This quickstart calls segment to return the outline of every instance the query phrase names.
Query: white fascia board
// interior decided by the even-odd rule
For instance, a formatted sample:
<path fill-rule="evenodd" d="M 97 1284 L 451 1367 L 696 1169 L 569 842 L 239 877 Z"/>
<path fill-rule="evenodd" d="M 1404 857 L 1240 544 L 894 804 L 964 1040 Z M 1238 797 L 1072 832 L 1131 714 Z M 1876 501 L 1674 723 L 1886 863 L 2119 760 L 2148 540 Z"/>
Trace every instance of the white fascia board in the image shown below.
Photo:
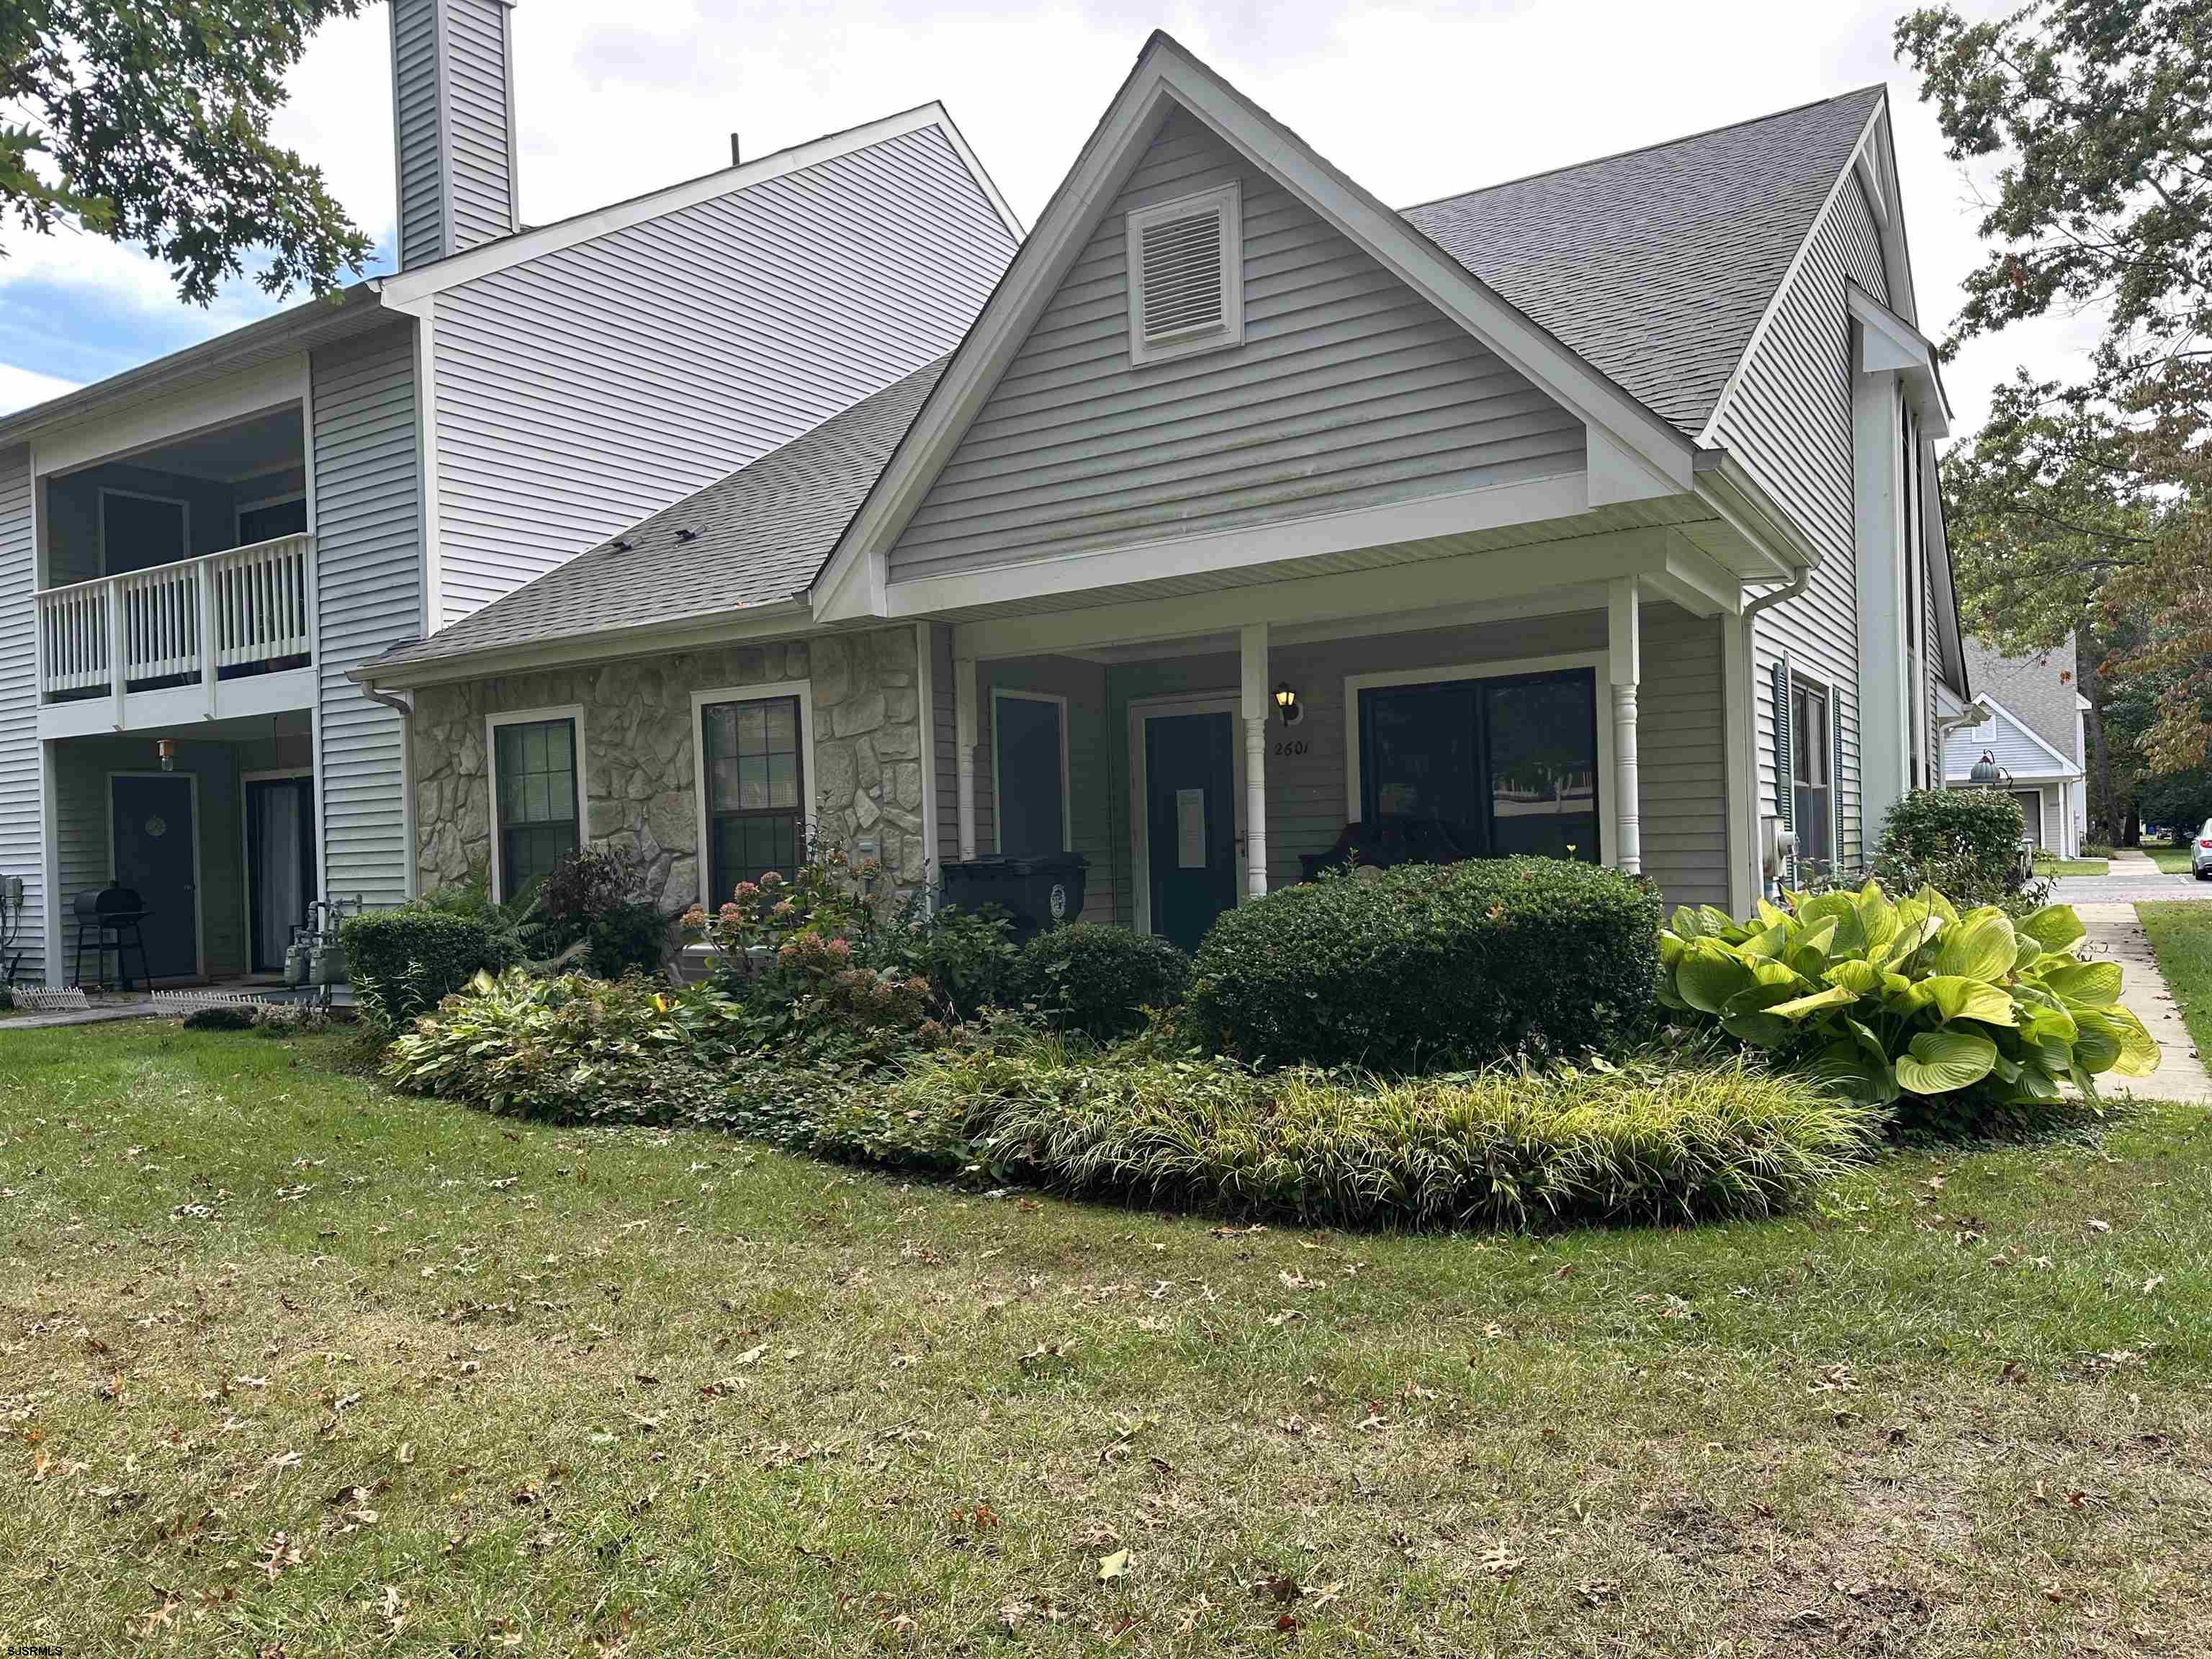
<path fill-rule="evenodd" d="M 346 670 L 347 678 L 362 685 L 387 689 L 492 678 L 507 674 L 648 654 L 666 654 L 774 636 L 799 636 L 819 631 L 805 601 L 795 599 L 635 628 L 551 638 L 520 645 L 380 665 L 372 659 Z"/>
<path fill-rule="evenodd" d="M 1019 236 L 1018 222 L 978 165 L 939 103 L 932 103 L 546 226 L 526 230 L 382 279 L 386 303 L 404 309 L 424 297 L 544 255 L 929 127 L 937 127 L 974 171 L 978 185 L 1013 235 Z"/>
<path fill-rule="evenodd" d="M 1821 562 L 1820 550 L 1752 473 L 1726 449 L 1710 449 L 1700 454 L 1694 492 L 1739 536 L 1770 563 L 1772 580 L 1789 580 Z"/>
<path fill-rule="evenodd" d="M 1571 412 L 1608 434 L 1623 453 L 1679 494 L 1691 489 L 1694 451 L 1681 434 L 1502 299 L 1401 217 L 1340 173 L 1164 35 L 1155 36 L 966 337 L 816 582 L 817 615 L 824 621 L 859 619 L 882 592 L 880 580 L 855 574 L 855 565 L 880 565 L 1097 226 L 1171 105 L 1188 111 L 1243 156 Z"/>
<path fill-rule="evenodd" d="M 1886 98 L 1876 105 L 1863 128 L 1850 157 L 1831 185 L 1820 209 L 1814 214 L 1714 404 L 1711 412 L 1697 441 L 1700 447 L 1714 446 L 1722 422 L 1741 387 L 1745 374 L 1773 325 L 1784 301 L 1802 271 L 1814 242 L 1834 209 L 1840 192 L 1858 182 L 1857 163 L 1881 128 L 1886 110 Z"/>
<path fill-rule="evenodd" d="M 1860 326 L 1862 373 L 1898 372 L 1903 376 L 1927 436 L 1936 440 L 1948 436 L 1950 411 L 1942 383 L 1936 348 L 1913 325 L 1855 283 L 1846 283 L 1846 305 L 1850 316 Z"/>

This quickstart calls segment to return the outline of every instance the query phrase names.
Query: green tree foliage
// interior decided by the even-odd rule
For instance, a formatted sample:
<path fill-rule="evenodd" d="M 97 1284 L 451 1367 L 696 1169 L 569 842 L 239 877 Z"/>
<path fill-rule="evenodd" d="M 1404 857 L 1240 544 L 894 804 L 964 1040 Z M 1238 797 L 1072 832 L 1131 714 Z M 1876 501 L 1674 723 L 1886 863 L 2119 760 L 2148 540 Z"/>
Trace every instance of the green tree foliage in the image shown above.
<path fill-rule="evenodd" d="M 8 0 L 0 4 L 0 221 L 40 235 L 70 222 L 120 244 L 137 244 L 168 266 L 182 299 L 203 306 L 253 257 L 252 279 L 270 295 L 326 291 L 362 264 L 371 245 L 328 191 L 321 171 L 269 139 L 270 117 L 286 98 L 282 77 L 300 58 L 313 32 L 329 18 L 358 14 L 363 0 Z"/>
<path fill-rule="evenodd" d="M 1967 299 L 1948 349 L 2048 313 L 2097 312 L 2105 330 L 2081 380 L 2070 385 L 2021 376 L 1999 392 L 1984 430 L 1947 458 L 1947 501 L 1967 623 L 2012 652 L 2047 648 L 2074 630 L 2083 639 L 2084 691 L 2093 703 L 2092 761 L 2109 826 L 2116 828 L 2133 755 L 2109 753 L 2103 728 L 2106 702 L 2130 696 L 2150 707 L 2137 746 L 2145 766 L 2163 773 L 2203 762 L 2212 689 L 2212 572 L 2206 568 L 2212 465 L 2199 440 L 2212 421 L 2212 9 L 2207 0 L 2038 0 L 1996 19 L 1971 23 L 1948 5 L 1913 11 L 1897 24 L 1897 46 L 1923 75 L 1954 160 L 1999 161 L 1979 228 L 1989 251 L 1966 282 Z"/>

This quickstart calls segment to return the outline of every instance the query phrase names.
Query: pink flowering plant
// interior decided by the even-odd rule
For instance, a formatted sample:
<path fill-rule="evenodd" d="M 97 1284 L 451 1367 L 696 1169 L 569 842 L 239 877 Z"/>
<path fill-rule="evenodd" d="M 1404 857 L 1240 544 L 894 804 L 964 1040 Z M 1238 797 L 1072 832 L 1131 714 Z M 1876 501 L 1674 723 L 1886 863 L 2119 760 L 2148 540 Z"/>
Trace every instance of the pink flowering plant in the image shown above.
<path fill-rule="evenodd" d="M 878 860 L 854 860 L 837 841 L 810 826 L 804 857 L 788 878 L 776 871 L 765 872 L 757 880 L 742 881 L 712 914 L 696 905 L 681 918 L 685 931 L 702 939 L 734 966 L 747 961 L 758 948 L 778 952 L 789 942 L 802 936 L 851 940 L 870 932 L 889 894 L 885 873 Z"/>

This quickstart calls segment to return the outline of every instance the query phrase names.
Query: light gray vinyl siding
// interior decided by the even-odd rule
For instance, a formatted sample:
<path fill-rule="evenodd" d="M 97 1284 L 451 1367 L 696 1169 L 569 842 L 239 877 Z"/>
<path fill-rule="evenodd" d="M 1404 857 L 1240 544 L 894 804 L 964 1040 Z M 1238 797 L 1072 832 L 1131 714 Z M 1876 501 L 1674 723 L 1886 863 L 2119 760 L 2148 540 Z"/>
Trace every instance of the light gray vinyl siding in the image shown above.
<path fill-rule="evenodd" d="M 890 575 L 899 580 L 1320 514 L 1575 471 L 1584 467 L 1583 425 L 1186 114 L 1165 124 L 890 554 Z M 1130 210 L 1224 185 L 1242 180 L 1244 334 L 1242 345 L 1136 367 L 1130 363 L 1125 217 Z"/>
<path fill-rule="evenodd" d="M 1733 624 L 1725 619 L 1700 619 L 1669 605 L 1644 605 L 1641 613 L 1642 644 L 1638 719 L 1640 837 L 1644 871 L 1673 903 L 1710 903 L 1725 909 L 1729 904 L 1723 627 Z M 1611 719 L 1611 710 L 1601 708 L 1600 719 Z"/>
<path fill-rule="evenodd" d="M 1844 291 L 1850 281 L 1887 302 L 1888 289 L 1871 210 L 1856 177 L 1847 179 L 1811 233 L 1805 257 L 1779 297 L 1773 319 L 1747 361 L 1740 383 L 1723 413 L 1715 435 L 1779 501 L 1821 552 L 1808 592 L 1763 613 L 1753 623 L 1760 812 L 1778 810 L 1771 665 L 1786 653 L 1796 670 L 1831 688 L 1841 733 L 1834 763 L 1843 827 L 1838 861 L 1848 872 L 1862 862 L 1878 825 L 1863 825 L 1858 756 L 1857 635 L 1851 391 L 1851 332 Z"/>
<path fill-rule="evenodd" d="M 622 528 L 740 467 L 951 349 L 966 330 L 1013 252 L 1010 234 L 940 130 L 928 126 L 463 283 L 439 295 L 434 337 L 442 620 L 453 621 Z"/>
<path fill-rule="evenodd" d="M 38 586 L 31 455 L 26 446 L 0 449 L 0 882 L 18 876 L 24 881 L 26 908 L 21 939 L 25 978 L 34 982 L 43 976 L 46 919 L 45 840 L 36 680 L 37 646 L 33 594 Z"/>
<path fill-rule="evenodd" d="M 422 630 L 420 509 L 413 330 L 410 325 L 315 352 L 312 358 L 320 733 L 316 766 L 325 833 L 324 890 L 335 896 L 361 895 L 372 905 L 397 903 L 405 898 L 407 861 L 403 722 L 397 711 L 369 701 L 345 670 Z"/>
<path fill-rule="evenodd" d="M 447 53 L 445 89 L 448 102 L 447 137 L 452 148 L 452 248 L 455 252 L 514 231 L 512 115 L 509 106 L 508 7 L 502 0 L 444 0 Z"/>
<path fill-rule="evenodd" d="M 403 270 L 440 258 L 451 251 L 447 240 L 438 65 L 440 38 L 437 0 L 391 0 L 397 169 L 398 257 Z"/>

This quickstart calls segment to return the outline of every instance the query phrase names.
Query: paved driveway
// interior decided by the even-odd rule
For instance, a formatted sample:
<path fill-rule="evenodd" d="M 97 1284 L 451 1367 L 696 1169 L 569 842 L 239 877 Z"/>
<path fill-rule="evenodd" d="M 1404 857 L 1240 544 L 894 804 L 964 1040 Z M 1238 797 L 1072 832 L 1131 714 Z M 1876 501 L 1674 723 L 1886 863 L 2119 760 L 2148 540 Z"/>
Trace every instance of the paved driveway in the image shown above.
<path fill-rule="evenodd" d="M 2121 852 L 2110 860 L 2107 874 L 2101 877 L 2064 876 L 2056 880 L 2056 901 L 2077 905 L 2171 901 L 2212 901 L 2212 882 L 2200 883 L 2189 875 L 2163 875 L 2148 857 L 2138 852 Z"/>

